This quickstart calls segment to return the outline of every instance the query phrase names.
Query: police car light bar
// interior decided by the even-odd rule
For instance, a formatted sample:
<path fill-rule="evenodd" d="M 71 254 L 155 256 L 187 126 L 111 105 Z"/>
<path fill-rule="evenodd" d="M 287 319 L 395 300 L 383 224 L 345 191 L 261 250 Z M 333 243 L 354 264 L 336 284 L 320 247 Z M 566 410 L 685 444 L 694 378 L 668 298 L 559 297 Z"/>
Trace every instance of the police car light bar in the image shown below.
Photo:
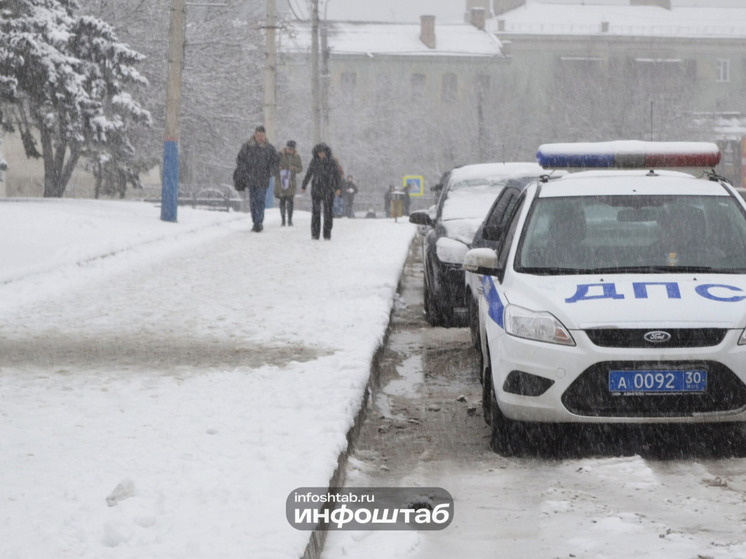
<path fill-rule="evenodd" d="M 629 140 L 625 141 L 594 142 L 588 143 L 554 143 L 541 145 L 537 153 L 537 162 L 544 168 L 600 168 L 639 169 L 696 167 L 713 168 L 719 163 L 721 155 L 717 144 L 708 142 L 653 142 Z"/>

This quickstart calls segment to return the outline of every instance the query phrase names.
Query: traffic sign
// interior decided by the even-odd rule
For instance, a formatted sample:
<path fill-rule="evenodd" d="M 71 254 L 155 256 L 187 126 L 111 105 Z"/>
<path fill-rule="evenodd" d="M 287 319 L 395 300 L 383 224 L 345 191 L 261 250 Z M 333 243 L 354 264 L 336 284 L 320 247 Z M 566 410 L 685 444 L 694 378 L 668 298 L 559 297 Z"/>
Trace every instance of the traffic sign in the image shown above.
<path fill-rule="evenodd" d="M 408 175 L 403 176 L 403 189 L 408 187 L 409 195 L 412 196 L 424 196 L 424 176 Z"/>

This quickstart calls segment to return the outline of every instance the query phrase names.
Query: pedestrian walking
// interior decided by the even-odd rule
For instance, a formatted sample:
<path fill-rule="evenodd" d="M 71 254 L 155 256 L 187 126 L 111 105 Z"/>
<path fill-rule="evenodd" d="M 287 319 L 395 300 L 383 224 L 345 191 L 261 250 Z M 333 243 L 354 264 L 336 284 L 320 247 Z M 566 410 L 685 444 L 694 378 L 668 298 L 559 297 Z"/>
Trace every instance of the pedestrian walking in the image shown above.
<path fill-rule="evenodd" d="M 394 185 L 389 185 L 388 190 L 384 194 L 384 208 L 385 214 L 387 218 L 391 217 L 392 199 L 393 194 L 395 191 Z"/>
<path fill-rule="evenodd" d="M 251 213 L 253 225 L 252 231 L 259 232 L 263 231 L 263 225 L 266 195 L 266 191 L 269 186 L 270 178 L 276 174 L 278 162 L 278 156 L 274 147 L 268 142 L 264 126 L 257 126 L 253 135 L 241 148 L 237 157 L 237 165 L 234 175 L 234 183 L 237 190 L 248 190 Z"/>
<path fill-rule="evenodd" d="M 355 196 L 358 191 L 358 188 L 352 175 L 348 175 L 343 185 L 342 192 L 342 197 L 345 203 L 345 216 L 349 218 L 354 218 L 353 208 L 353 204 Z"/>
<path fill-rule="evenodd" d="M 410 196 L 410 192 L 412 188 L 412 182 L 407 182 L 403 189 L 404 194 L 403 207 L 403 216 L 410 216 L 410 203 L 411 201 Z"/>
<path fill-rule="evenodd" d="M 274 189 L 274 196 L 279 199 L 279 206 L 281 217 L 281 226 L 286 226 L 286 213 L 287 215 L 287 225 L 292 227 L 293 223 L 294 198 L 296 194 L 296 175 L 303 170 L 302 161 L 300 155 L 296 150 L 296 142 L 291 139 L 279 153 L 278 171 L 275 178 Z"/>
<path fill-rule="evenodd" d="M 326 143 L 319 143 L 312 149 L 312 158 L 302 183 L 301 191 L 305 193 L 307 185 L 311 182 L 312 211 L 311 232 L 313 239 L 318 239 L 321 231 L 321 213 L 323 207 L 323 238 L 330 240 L 333 222 L 333 205 L 335 195 L 339 195 L 341 187 L 342 169 L 332 154 L 331 148 Z"/>

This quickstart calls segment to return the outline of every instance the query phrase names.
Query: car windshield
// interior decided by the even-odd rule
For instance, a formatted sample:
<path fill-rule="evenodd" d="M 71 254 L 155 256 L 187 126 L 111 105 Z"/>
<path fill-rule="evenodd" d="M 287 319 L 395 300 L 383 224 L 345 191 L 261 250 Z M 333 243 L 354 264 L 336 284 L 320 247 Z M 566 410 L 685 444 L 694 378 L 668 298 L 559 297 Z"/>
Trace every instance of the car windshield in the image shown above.
<path fill-rule="evenodd" d="M 452 183 L 448 189 L 441 213 L 441 220 L 475 219 L 479 221 L 483 220 L 502 188 L 511 183 L 526 184 L 537 177 L 503 177 L 494 178 L 486 177 L 471 178 Z"/>
<path fill-rule="evenodd" d="M 527 221 L 515 260 L 515 270 L 538 274 L 623 273 L 689 272 L 746 273 L 746 216 L 734 198 L 722 196 L 637 196 L 560 197 L 537 198 Z"/>

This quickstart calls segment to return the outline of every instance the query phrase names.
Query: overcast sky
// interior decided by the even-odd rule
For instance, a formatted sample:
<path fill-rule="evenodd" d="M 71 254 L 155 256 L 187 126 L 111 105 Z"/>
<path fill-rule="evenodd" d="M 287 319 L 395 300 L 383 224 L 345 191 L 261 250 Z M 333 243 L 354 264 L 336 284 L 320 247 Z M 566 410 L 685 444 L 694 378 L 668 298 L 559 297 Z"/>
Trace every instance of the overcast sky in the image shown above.
<path fill-rule="evenodd" d="M 463 21 L 466 3 L 464 0 L 319 0 L 320 17 L 332 20 L 365 21 L 418 22 L 421 14 L 434 14 L 439 22 Z M 671 0 L 673 6 L 720 7 L 733 7 L 746 8 L 746 0 Z M 304 19 L 308 17 L 308 0 L 278 0 L 278 7 L 285 9 L 291 7 L 298 16 Z M 626 5 L 629 0 L 585 0 L 585 4 L 599 4 Z M 550 0 L 554 3 L 582 4 L 584 0 Z"/>

